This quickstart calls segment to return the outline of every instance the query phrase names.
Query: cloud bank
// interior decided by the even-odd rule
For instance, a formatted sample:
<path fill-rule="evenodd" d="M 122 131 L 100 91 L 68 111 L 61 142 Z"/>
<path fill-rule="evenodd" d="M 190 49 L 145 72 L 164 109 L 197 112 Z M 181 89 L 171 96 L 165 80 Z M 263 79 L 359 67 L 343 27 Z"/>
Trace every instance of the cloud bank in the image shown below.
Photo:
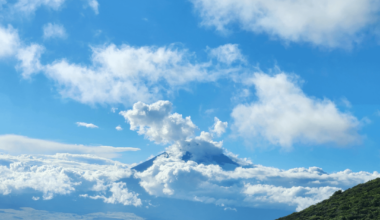
<path fill-rule="evenodd" d="M 125 184 L 117 181 L 121 179 L 130 177 L 132 173 L 129 166 L 118 162 L 94 156 L 85 155 L 58 154 L 50 156 L 32 156 L 28 155 L 14 156 L 0 154 L 0 193 L 4 195 L 10 194 L 14 191 L 21 192 L 24 190 L 32 189 L 38 193 L 42 194 L 42 198 L 45 200 L 53 199 L 54 195 L 69 195 L 75 192 L 84 190 L 93 194 L 92 196 L 101 196 L 108 192 L 112 196 L 104 201 L 106 202 L 113 203 L 120 203 L 126 205 L 140 206 L 142 204 L 137 193 L 131 192 L 127 189 Z"/>

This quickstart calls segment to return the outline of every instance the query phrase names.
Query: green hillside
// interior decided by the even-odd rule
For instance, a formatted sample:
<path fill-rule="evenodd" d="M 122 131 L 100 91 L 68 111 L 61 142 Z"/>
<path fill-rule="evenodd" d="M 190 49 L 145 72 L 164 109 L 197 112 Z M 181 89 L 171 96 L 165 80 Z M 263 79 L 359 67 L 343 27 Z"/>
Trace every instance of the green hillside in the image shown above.
<path fill-rule="evenodd" d="M 277 220 L 355 220 L 380 219 L 380 178 L 356 186 L 343 192 L 339 191 L 335 192 L 330 198 L 308 208 L 300 212 L 297 212 L 285 217 L 280 218 Z"/>

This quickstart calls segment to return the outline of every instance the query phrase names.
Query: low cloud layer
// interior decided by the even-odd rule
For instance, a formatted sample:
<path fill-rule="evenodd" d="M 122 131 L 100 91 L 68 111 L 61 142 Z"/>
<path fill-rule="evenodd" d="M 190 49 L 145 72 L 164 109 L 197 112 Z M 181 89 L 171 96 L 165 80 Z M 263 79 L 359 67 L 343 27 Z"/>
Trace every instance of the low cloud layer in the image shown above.
<path fill-rule="evenodd" d="M 261 73 L 256 73 L 251 79 L 245 81 L 246 85 L 255 85 L 257 100 L 249 104 L 241 104 L 235 107 L 231 115 L 234 120 L 234 127 L 238 134 L 246 138 L 255 138 L 260 137 L 272 144 L 281 146 L 285 148 L 290 148 L 294 143 L 319 144 L 333 143 L 339 145 L 348 145 L 357 143 L 361 140 L 358 131 L 360 124 L 359 120 L 351 114 L 340 111 L 335 104 L 335 103 L 327 99 L 317 99 L 304 94 L 295 79 L 290 76 L 283 73 L 272 76 Z"/>
<path fill-rule="evenodd" d="M 91 196 L 102 196 L 107 192 L 111 194 L 110 200 L 105 200 L 105 202 L 139 206 L 141 205 L 141 201 L 136 193 L 128 191 L 125 184 L 116 182 L 121 179 L 130 177 L 132 173 L 129 166 L 118 162 L 94 156 L 85 155 L 58 154 L 51 156 L 32 156 L 28 155 L 14 156 L 0 154 L 0 193 L 4 195 L 10 194 L 14 191 L 22 192 L 24 190 L 32 189 L 39 193 L 45 201 L 52 199 L 57 195 L 69 195 L 82 190 L 91 193 Z"/>
<path fill-rule="evenodd" d="M 67 153 L 88 154 L 95 155 L 107 158 L 114 158 L 120 156 L 120 153 L 130 151 L 136 151 L 140 150 L 139 148 L 127 147 L 96 146 L 88 146 L 73 144 L 65 144 L 57 142 L 50 141 L 38 139 L 34 139 L 22 136 L 16 135 L 0 135 L 0 151 L 4 153 L 8 153 L 13 155 L 24 154 L 46 154 Z"/>
<path fill-rule="evenodd" d="M 353 172 L 349 170 L 328 174 L 318 167 L 302 168 L 297 168 L 286 170 L 253 164 L 249 161 L 237 157 L 223 149 L 221 143 L 212 141 L 212 135 L 202 131 L 201 135 L 189 139 L 176 142 L 167 148 L 167 155 L 162 155 L 157 158 L 150 167 L 140 173 L 130 168 L 134 166 L 111 160 L 89 155 L 60 154 L 52 155 L 29 155 L 13 156 L 0 154 L 0 193 L 4 195 L 10 195 L 15 192 L 19 193 L 35 191 L 30 195 L 32 201 L 55 199 L 56 195 L 72 196 L 78 199 L 99 199 L 106 203 L 139 206 L 144 205 L 138 194 L 128 189 L 129 181 L 136 177 L 140 181 L 140 185 L 149 195 L 178 199 L 182 199 L 233 208 L 244 207 L 262 207 L 293 208 L 297 210 L 301 210 L 331 196 L 334 191 L 341 189 L 345 189 L 372 179 L 380 177 L 379 172 Z M 214 160 L 212 156 L 221 154 L 227 155 L 238 165 L 231 170 Z M 187 160 L 183 159 L 183 152 L 190 152 L 195 156 Z"/>
<path fill-rule="evenodd" d="M 265 33 L 272 37 L 281 39 L 285 41 L 298 42 L 307 42 L 316 45 L 328 47 L 346 47 L 351 44 L 360 40 L 360 31 L 364 30 L 369 27 L 377 21 L 380 8 L 379 2 L 375 0 L 364 0 L 360 1 L 352 0 L 311 0 L 307 1 L 297 0 L 247 0 L 243 1 L 225 0 L 192 0 L 196 10 L 198 11 L 202 19 L 202 24 L 206 26 L 213 27 L 219 31 L 225 32 L 229 30 L 231 26 L 235 24 L 245 30 L 257 33 Z"/>
<path fill-rule="evenodd" d="M 105 213 L 101 212 L 82 215 L 70 213 L 52 212 L 41 210 L 37 210 L 30 208 L 25 208 L 25 207 L 17 210 L 13 209 L 0 209 L 0 219 L 14 220 L 18 219 L 29 220 L 41 219 L 48 220 L 88 220 L 96 220 L 100 218 L 107 219 L 114 219 L 135 220 L 144 220 L 144 219 L 132 213 L 118 212 L 109 212 Z"/>

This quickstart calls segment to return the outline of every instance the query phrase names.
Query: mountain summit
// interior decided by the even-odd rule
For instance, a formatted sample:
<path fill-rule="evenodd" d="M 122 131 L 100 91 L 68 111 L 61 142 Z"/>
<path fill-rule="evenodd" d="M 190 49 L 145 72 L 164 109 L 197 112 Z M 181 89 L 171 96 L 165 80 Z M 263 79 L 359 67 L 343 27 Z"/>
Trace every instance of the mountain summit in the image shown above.
<path fill-rule="evenodd" d="M 193 155 L 188 151 L 186 151 L 186 152 L 182 157 L 181 159 L 186 162 L 189 160 L 192 160 L 200 164 L 204 164 L 206 165 L 213 164 L 218 165 L 221 167 L 225 170 L 233 170 L 237 167 L 241 167 L 241 165 L 234 161 L 229 157 L 222 153 L 220 154 L 215 155 L 211 155 L 208 157 L 201 158 L 197 159 L 193 158 Z M 164 152 L 155 157 L 143 162 L 136 166 L 131 169 L 133 169 L 139 172 L 142 172 L 149 168 L 149 167 L 153 165 L 154 161 L 159 157 L 164 157 L 168 158 L 169 154 L 166 152 Z"/>

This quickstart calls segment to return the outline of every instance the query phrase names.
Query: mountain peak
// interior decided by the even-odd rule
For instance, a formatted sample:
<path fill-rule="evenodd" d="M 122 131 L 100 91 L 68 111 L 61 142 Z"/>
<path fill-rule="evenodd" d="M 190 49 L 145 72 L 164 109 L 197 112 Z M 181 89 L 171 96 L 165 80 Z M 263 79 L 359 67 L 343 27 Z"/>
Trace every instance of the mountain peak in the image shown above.
<path fill-rule="evenodd" d="M 186 151 L 184 155 L 183 155 L 181 159 L 185 162 L 189 161 L 190 160 L 197 162 L 198 164 L 202 164 L 207 165 L 213 164 L 221 166 L 223 170 L 233 170 L 237 167 L 241 167 L 242 166 L 235 162 L 229 157 L 222 153 L 220 154 L 214 154 L 210 155 L 200 158 L 194 158 L 192 153 L 188 151 Z M 133 169 L 139 172 L 143 172 L 144 171 L 153 165 L 154 161 L 159 157 L 162 156 L 166 158 L 169 158 L 170 156 L 167 152 L 163 152 L 155 157 L 148 160 L 139 164 L 132 168 Z"/>

